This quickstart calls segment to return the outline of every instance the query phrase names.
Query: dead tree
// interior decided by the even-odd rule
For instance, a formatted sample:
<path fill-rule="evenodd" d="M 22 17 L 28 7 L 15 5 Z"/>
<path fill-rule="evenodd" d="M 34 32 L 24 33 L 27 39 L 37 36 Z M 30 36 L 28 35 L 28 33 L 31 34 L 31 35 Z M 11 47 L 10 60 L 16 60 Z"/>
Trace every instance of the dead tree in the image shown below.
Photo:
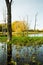
<path fill-rule="evenodd" d="M 7 11 L 7 22 L 8 32 L 8 36 L 9 38 L 7 39 L 11 40 L 12 38 L 12 33 L 11 22 L 11 6 L 12 0 L 11 1 L 7 0 L 4 1 L 6 1 Z"/>
<path fill-rule="evenodd" d="M 12 39 L 12 34 L 11 21 L 11 8 L 12 0 L 5 0 L 7 8 L 7 24 L 8 34 L 8 38 L 10 42 Z M 7 44 L 7 65 L 13 65 L 11 64 L 12 52 L 12 44 Z"/>

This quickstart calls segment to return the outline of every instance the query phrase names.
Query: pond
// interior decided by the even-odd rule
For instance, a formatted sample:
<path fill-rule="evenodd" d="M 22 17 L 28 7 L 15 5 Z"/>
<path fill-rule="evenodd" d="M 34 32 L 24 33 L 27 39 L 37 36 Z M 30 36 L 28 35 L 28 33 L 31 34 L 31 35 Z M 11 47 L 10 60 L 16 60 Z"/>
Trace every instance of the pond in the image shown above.
<path fill-rule="evenodd" d="M 21 62 L 25 62 L 38 61 L 42 63 L 43 65 L 43 45 L 41 46 L 32 47 L 34 46 L 27 47 L 25 46 L 20 46 L 12 45 L 12 57 L 14 61 L 16 61 L 16 57 L 19 56 L 21 61 Z M 0 42 L 0 65 L 6 65 L 7 61 L 7 44 L 3 43 L 5 44 L 1 44 Z"/>
<path fill-rule="evenodd" d="M 36 37 L 42 37 L 43 35 L 42 33 L 37 33 L 39 34 L 29 34 L 28 36 L 33 37 L 36 36 L 34 37 L 38 36 Z"/>

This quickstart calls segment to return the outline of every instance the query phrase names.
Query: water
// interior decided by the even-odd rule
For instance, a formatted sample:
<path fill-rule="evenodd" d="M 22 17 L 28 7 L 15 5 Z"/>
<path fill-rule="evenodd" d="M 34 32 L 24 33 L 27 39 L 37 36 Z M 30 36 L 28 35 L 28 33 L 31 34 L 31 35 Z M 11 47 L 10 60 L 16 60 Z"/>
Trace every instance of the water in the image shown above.
<path fill-rule="evenodd" d="M 35 54 L 35 58 L 37 58 L 35 60 L 40 62 L 43 63 L 43 45 L 39 47 L 39 46 L 34 47 L 30 46 L 31 47 L 21 46 L 23 47 L 20 46 L 12 45 L 12 57 L 14 61 L 16 61 L 16 57 L 19 56 L 20 57 L 22 62 L 30 62 Z M 7 61 L 7 45 L 5 44 L 1 44 L 0 42 L 0 65 L 6 65 Z M 34 59 L 33 58 L 33 60 L 34 60 Z"/>
<path fill-rule="evenodd" d="M 21 50 L 17 50 L 15 46 L 13 48 L 12 54 L 13 58 L 15 58 L 17 53 L 18 54 L 22 57 L 20 58 L 24 58 L 25 61 L 26 59 L 29 63 L 29 59 L 30 61 L 32 56 L 34 54 L 36 54 L 36 57 L 37 61 L 42 62 L 43 62 L 43 46 L 39 47 L 40 46 L 35 47 L 29 46 L 31 47 L 26 47 L 26 46 L 21 48 Z M 27 58 L 26 56 L 27 54 Z M 14 50 L 15 50 L 15 51 L 14 52 Z"/>
<path fill-rule="evenodd" d="M 39 37 L 43 37 L 43 34 L 39 33 L 37 34 L 30 34 L 27 36 L 34 37 L 34 36 L 37 37 L 35 36 Z"/>
<path fill-rule="evenodd" d="M 0 65 L 6 65 L 7 59 L 7 55 L 6 44 L 1 44 L 0 42 Z"/>

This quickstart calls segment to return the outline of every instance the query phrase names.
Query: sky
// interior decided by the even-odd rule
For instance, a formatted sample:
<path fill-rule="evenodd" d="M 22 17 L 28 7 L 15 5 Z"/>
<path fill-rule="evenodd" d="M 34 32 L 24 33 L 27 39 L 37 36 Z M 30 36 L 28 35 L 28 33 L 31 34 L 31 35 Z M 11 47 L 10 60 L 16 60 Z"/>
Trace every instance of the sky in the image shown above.
<path fill-rule="evenodd" d="M 43 0 L 13 0 L 12 3 L 12 22 L 16 20 L 25 20 L 27 23 L 27 16 L 28 18 L 28 24 L 30 28 L 30 29 L 34 29 L 35 21 L 35 15 L 36 17 L 36 29 L 43 29 Z M 6 6 L 5 0 L 0 0 L 0 23 L 3 23 L 3 21 L 5 17 L 4 14 L 5 16 Z M 37 17 L 36 15 L 37 13 Z"/>

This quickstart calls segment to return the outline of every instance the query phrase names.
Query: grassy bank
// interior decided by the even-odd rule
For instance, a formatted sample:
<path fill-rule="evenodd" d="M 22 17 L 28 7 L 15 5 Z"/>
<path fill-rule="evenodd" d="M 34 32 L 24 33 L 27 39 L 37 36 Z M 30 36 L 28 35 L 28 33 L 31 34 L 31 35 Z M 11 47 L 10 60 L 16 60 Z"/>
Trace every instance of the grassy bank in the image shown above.
<path fill-rule="evenodd" d="M 34 45 L 34 46 L 43 44 L 43 37 L 28 37 L 24 36 L 24 37 L 21 36 L 17 37 L 13 36 L 11 41 L 9 43 L 17 45 L 29 46 Z M 2 36 L 1 38 L 0 36 L 0 42 L 7 42 L 7 37 L 6 36 Z"/>
<path fill-rule="evenodd" d="M 0 42 L 6 42 L 7 41 L 7 37 L 5 36 L 0 36 Z"/>
<path fill-rule="evenodd" d="M 27 46 L 36 45 L 34 46 L 39 45 L 43 44 L 43 37 L 13 37 L 12 40 L 13 45 L 14 44 Z"/>

